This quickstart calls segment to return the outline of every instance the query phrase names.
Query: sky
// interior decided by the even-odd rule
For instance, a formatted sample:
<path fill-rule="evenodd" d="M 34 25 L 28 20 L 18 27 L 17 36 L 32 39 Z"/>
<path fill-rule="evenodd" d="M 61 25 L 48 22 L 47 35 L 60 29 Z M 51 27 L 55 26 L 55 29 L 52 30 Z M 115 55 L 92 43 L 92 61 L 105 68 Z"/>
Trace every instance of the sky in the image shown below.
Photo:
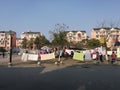
<path fill-rule="evenodd" d="M 112 23 L 113 23 L 119 27 L 120 21 L 120 0 L 0 0 L 0 31 L 7 31 L 12 30 L 16 32 L 17 33 L 17 37 L 20 38 L 20 36 L 22 33 L 23 32 L 31 31 L 40 32 L 44 35 L 49 39 L 50 37 L 49 31 L 53 31 L 55 29 L 55 25 L 59 23 L 59 24 L 63 24 L 63 23 L 68 26 L 70 31 L 75 30 L 84 31 L 82 30 L 86 31 L 88 36 L 90 37 L 90 33 L 93 28 L 95 28 L 100 27 L 103 22 L 107 25 L 104 26 L 109 26 L 111 22 Z"/>

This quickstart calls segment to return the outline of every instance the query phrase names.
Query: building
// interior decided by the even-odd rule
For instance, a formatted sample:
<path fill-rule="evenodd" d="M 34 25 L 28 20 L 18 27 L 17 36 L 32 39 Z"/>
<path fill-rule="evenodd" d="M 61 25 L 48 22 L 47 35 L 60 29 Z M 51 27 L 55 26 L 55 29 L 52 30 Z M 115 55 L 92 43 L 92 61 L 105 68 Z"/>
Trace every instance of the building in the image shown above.
<path fill-rule="evenodd" d="M 27 32 L 23 32 L 21 35 L 21 40 L 23 40 L 25 38 L 29 41 L 31 39 L 36 39 L 34 38 L 39 37 L 43 35 L 39 32 L 35 32 L 29 31 Z M 36 45 L 33 43 L 34 44 L 30 46 L 32 47 L 28 47 L 31 49 L 35 49 Z M 21 41 L 21 42 L 22 42 L 23 41 Z"/>
<path fill-rule="evenodd" d="M 87 36 L 86 31 L 67 31 L 66 34 L 67 40 L 68 42 L 72 42 L 76 43 L 82 41 L 83 39 L 87 39 Z"/>
<path fill-rule="evenodd" d="M 35 32 L 29 31 L 27 32 L 23 32 L 21 35 L 21 39 L 26 38 L 28 40 L 30 40 L 32 38 L 36 39 L 34 38 L 39 37 L 43 35 L 39 32 Z"/>
<path fill-rule="evenodd" d="M 22 39 L 20 38 L 16 38 L 16 47 L 19 48 L 21 47 Z"/>
<path fill-rule="evenodd" d="M 12 38 L 12 46 L 13 48 L 16 47 L 16 32 L 12 31 L 0 31 L 0 47 L 2 47 L 8 50 L 9 48 L 10 50 L 11 44 L 11 36 Z"/>
<path fill-rule="evenodd" d="M 111 48 L 114 47 L 115 43 L 119 41 L 120 41 L 120 28 L 112 28 L 106 27 L 108 28 L 93 28 L 93 30 L 91 32 L 91 38 L 95 38 L 99 40 L 100 40 L 101 43 L 105 43 L 106 41 L 107 47 Z"/>

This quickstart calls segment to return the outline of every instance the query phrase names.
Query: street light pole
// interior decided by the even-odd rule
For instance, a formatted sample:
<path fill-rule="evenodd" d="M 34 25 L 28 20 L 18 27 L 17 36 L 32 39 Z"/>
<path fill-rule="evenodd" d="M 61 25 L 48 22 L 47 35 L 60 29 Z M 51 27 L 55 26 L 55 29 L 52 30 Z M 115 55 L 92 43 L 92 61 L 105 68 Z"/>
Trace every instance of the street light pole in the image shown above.
<path fill-rule="evenodd" d="M 9 58 L 9 64 L 7 65 L 11 66 L 12 64 L 12 31 L 9 31 L 10 35 L 10 45 Z"/>

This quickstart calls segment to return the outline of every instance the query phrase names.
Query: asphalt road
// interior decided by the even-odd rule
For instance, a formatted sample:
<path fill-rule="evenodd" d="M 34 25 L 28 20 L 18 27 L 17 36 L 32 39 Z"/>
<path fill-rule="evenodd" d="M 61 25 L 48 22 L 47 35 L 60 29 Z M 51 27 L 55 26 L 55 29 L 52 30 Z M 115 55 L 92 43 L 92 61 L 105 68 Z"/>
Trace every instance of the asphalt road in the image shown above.
<path fill-rule="evenodd" d="M 74 65 L 70 66 L 54 70 L 50 70 L 46 72 L 43 71 L 46 70 L 46 67 L 1 67 L 0 70 L 0 90 L 120 90 L 120 66 L 116 65 Z"/>

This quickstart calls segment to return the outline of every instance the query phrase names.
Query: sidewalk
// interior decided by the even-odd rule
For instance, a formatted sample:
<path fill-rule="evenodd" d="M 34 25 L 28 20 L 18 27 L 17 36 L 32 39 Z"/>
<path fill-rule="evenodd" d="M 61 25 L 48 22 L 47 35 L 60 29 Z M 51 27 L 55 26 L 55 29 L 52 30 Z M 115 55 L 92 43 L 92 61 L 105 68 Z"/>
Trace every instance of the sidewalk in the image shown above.
<path fill-rule="evenodd" d="M 54 68 L 58 68 L 59 65 L 59 68 L 70 66 L 77 65 L 90 64 L 90 65 L 95 64 L 95 60 L 87 61 L 83 62 L 76 60 L 74 60 L 70 58 L 66 59 L 62 58 L 60 59 L 63 60 L 63 64 L 60 64 L 56 65 L 55 63 L 58 59 L 57 57 L 55 60 L 51 60 L 43 61 L 42 60 L 41 65 L 38 65 L 36 61 L 32 61 L 22 62 L 21 60 L 21 56 L 17 55 L 13 55 L 12 58 L 12 67 L 45 67 Z M 4 59 L 1 55 L 0 57 L 0 67 L 8 67 L 9 59 L 8 61 L 7 55 Z M 104 62 L 103 63 L 99 63 L 99 65 L 109 65 L 110 63 L 111 62 L 107 63 L 109 62 L 104 60 Z M 120 61 L 118 61 L 116 65 L 120 65 Z"/>

